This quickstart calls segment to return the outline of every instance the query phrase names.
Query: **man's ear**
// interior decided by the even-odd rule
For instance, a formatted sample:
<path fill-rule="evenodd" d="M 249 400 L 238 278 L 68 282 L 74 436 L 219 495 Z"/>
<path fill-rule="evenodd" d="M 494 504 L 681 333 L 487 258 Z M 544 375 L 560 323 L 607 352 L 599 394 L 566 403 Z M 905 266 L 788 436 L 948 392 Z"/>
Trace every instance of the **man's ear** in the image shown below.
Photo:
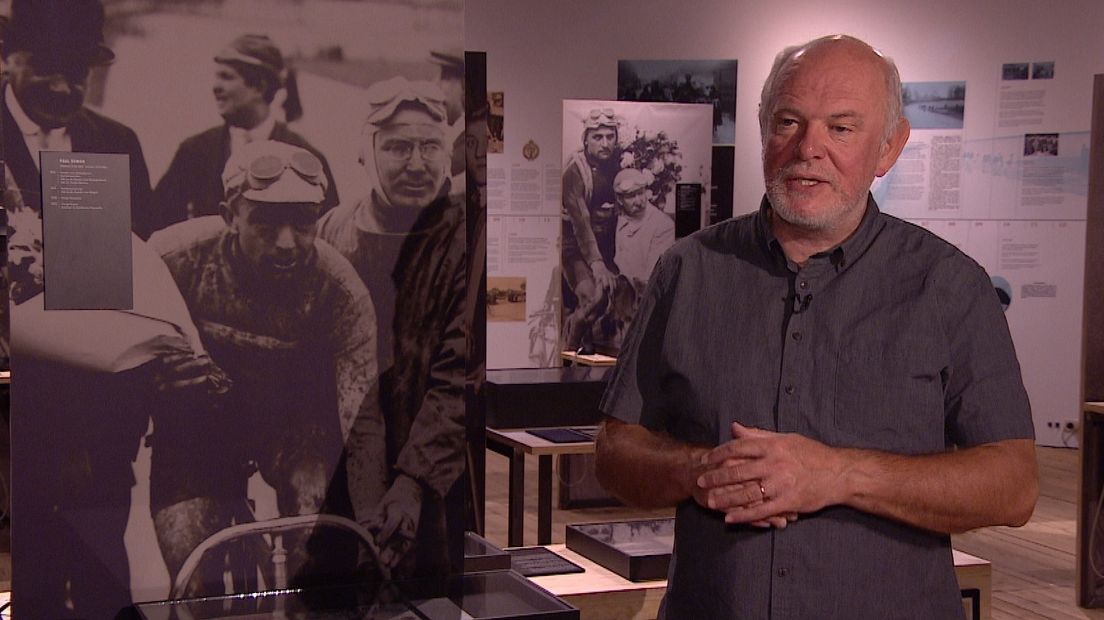
<path fill-rule="evenodd" d="M 882 177 L 891 169 L 902 151 L 910 135 L 911 129 L 909 121 L 903 115 L 899 120 L 893 132 L 888 139 L 883 145 L 876 172 L 876 177 Z"/>

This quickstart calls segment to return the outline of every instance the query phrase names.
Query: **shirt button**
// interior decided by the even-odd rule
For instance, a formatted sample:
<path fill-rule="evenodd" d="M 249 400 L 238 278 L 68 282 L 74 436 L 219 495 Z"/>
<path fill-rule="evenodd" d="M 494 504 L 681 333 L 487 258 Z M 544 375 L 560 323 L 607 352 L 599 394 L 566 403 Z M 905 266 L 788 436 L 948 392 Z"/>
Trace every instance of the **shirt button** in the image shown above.
<path fill-rule="evenodd" d="M 792 395 L 795 391 L 795 389 L 793 385 L 789 385 L 785 386 L 784 390 L 787 395 Z"/>
<path fill-rule="evenodd" d="M 800 281 L 799 281 L 798 285 L 800 289 L 804 290 L 808 288 L 808 282 L 804 280 Z"/>
<path fill-rule="evenodd" d="M 787 573 L 789 572 L 787 568 L 779 568 L 777 572 L 778 576 L 781 577 L 785 577 L 789 574 Z"/>
<path fill-rule="evenodd" d="M 801 341 L 803 337 L 802 333 L 797 331 L 796 331 L 791 334 L 794 341 Z"/>

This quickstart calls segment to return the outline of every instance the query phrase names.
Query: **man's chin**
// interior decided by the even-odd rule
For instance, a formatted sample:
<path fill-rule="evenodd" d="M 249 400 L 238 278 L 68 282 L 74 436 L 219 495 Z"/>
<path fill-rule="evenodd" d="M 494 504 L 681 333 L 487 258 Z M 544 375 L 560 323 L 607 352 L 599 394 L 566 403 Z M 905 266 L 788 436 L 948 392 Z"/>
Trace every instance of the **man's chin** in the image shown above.
<path fill-rule="evenodd" d="M 53 110 L 46 112 L 38 111 L 27 114 L 41 127 L 49 129 L 68 126 L 68 125 L 80 110 L 80 106 L 71 110 L 67 109 L 63 110 Z"/>
<path fill-rule="evenodd" d="M 844 222 L 852 209 L 842 206 L 839 201 L 834 200 L 829 204 L 815 204 L 808 201 L 792 200 L 787 196 L 783 195 L 779 196 L 768 194 L 772 207 L 778 217 L 791 226 L 808 231 L 821 231 L 830 230 Z"/>

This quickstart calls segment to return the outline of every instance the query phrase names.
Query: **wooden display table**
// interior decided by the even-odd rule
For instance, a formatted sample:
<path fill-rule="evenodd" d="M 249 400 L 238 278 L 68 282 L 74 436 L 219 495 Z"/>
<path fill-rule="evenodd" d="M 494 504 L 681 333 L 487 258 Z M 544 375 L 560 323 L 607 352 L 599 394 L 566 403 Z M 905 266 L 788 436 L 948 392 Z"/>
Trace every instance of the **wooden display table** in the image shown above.
<path fill-rule="evenodd" d="M 524 484 L 525 454 L 538 456 L 538 514 L 537 541 L 539 545 L 551 543 L 552 508 L 552 455 L 586 454 L 595 452 L 594 440 L 566 443 L 552 442 L 528 433 L 526 429 L 508 430 L 488 428 L 486 434 L 488 449 L 510 458 L 509 473 L 508 514 L 508 546 L 524 546 Z"/>
<path fill-rule="evenodd" d="M 573 574 L 532 577 L 533 582 L 580 610 L 580 620 L 652 620 L 657 617 L 659 606 L 666 590 L 666 581 L 631 582 L 559 544 L 547 546 L 550 550 L 583 568 L 586 572 Z M 975 620 L 986 620 L 990 619 L 991 583 L 991 563 L 986 560 L 954 550 L 955 571 L 962 594 L 966 617 Z"/>
<path fill-rule="evenodd" d="M 561 351 L 561 359 L 565 362 L 586 366 L 615 366 L 617 361 L 616 357 L 609 356 L 597 353 L 591 354 L 581 354 L 571 351 Z"/>
<path fill-rule="evenodd" d="M 583 568 L 586 572 L 562 575 L 554 575 L 529 578 L 535 583 L 580 610 L 580 620 L 654 620 L 657 616 L 659 607 L 666 590 L 667 580 L 638 582 L 629 581 L 617 574 L 568 549 L 562 544 L 547 546 L 550 550 Z"/>

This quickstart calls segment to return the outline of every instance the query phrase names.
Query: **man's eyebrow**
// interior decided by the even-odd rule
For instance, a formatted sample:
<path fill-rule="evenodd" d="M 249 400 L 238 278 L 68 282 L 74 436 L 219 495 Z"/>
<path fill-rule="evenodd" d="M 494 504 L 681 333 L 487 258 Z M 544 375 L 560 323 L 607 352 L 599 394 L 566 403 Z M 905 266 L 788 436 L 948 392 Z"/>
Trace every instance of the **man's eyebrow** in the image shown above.
<path fill-rule="evenodd" d="M 780 106 L 775 109 L 772 114 L 772 117 L 776 117 L 782 115 L 803 116 L 797 109 L 791 107 L 785 106 Z"/>
<path fill-rule="evenodd" d="M 829 119 L 833 121 L 847 120 L 851 120 L 855 122 L 861 122 L 864 116 L 857 111 L 853 110 L 843 110 L 829 115 Z M 790 115 L 803 118 L 806 116 L 794 107 L 782 106 L 774 110 L 773 116 Z"/>
<path fill-rule="evenodd" d="M 830 120 L 836 121 L 843 120 L 850 120 L 860 125 L 863 119 L 863 115 L 855 111 L 849 110 L 845 110 L 831 115 L 829 116 Z"/>

